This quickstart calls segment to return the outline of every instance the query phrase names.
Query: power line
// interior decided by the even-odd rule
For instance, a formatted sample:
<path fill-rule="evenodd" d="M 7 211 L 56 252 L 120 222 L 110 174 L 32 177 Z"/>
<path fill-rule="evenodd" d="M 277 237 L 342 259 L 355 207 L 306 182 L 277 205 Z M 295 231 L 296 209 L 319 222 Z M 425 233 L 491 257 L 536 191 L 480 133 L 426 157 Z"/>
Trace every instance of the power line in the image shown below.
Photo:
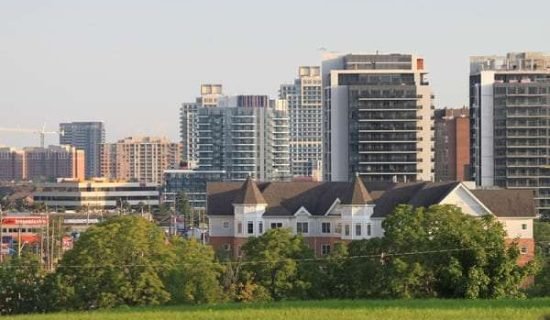
<path fill-rule="evenodd" d="M 470 251 L 482 249 L 487 250 L 495 249 L 495 247 L 485 247 L 483 248 L 462 248 L 446 249 L 422 251 L 405 252 L 399 253 L 383 252 L 378 254 L 351 256 L 344 256 L 340 257 L 336 256 L 329 256 L 310 258 L 304 258 L 300 259 L 290 258 L 271 260 L 255 260 L 219 261 L 218 264 L 227 265 L 249 265 L 271 263 L 295 261 L 293 262 L 317 262 L 333 260 L 344 260 L 367 259 L 373 258 L 382 259 L 389 257 L 419 255 L 455 252 Z M 176 263 L 172 264 L 136 264 L 104 265 L 64 265 L 60 264 L 55 268 L 82 269 L 118 268 L 151 267 L 156 268 L 180 266 L 196 266 L 203 265 L 200 263 Z M 20 265 L 16 266 L 4 265 L 0 265 L 0 268 L 24 268 L 37 267 L 37 265 Z"/>

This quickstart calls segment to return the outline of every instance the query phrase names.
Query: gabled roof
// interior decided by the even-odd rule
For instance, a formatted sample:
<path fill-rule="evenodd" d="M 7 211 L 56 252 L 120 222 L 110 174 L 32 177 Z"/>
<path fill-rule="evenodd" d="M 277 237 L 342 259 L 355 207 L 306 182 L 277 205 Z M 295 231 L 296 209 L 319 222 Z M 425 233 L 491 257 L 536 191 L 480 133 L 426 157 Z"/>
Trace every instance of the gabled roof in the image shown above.
<path fill-rule="evenodd" d="M 502 189 L 479 189 L 477 190 L 470 190 L 475 196 L 477 198 L 490 209 L 495 216 L 500 217 L 536 217 L 536 211 L 534 199 L 534 190 Z"/>
<path fill-rule="evenodd" d="M 428 207 L 439 203 L 458 186 L 459 182 L 445 182 L 441 183 L 421 182 L 398 184 L 387 182 L 368 182 L 364 184 L 359 178 L 352 183 L 346 182 L 271 182 L 257 183 L 247 180 L 245 184 L 230 182 L 208 183 L 207 191 L 208 195 L 207 210 L 207 215 L 233 215 L 233 204 L 245 202 L 257 204 L 262 203 L 267 204 L 264 216 L 292 216 L 302 207 L 314 216 L 324 216 L 338 198 L 344 204 L 363 205 L 369 203 L 375 204 L 373 218 L 383 218 L 390 214 L 398 204 L 407 204 L 417 207 Z M 510 190 L 498 189 L 496 190 L 471 190 L 472 194 L 491 210 L 497 217 L 533 217 L 535 212 L 533 194 L 530 190 Z"/>
<path fill-rule="evenodd" d="M 341 201 L 342 204 L 351 205 L 362 205 L 366 204 L 373 203 L 373 199 L 372 198 L 360 177 L 356 176 L 353 183 L 352 191 L 347 193 L 346 195 Z"/>
<path fill-rule="evenodd" d="M 256 184 L 251 177 L 248 177 L 242 186 L 240 192 L 234 200 L 232 204 L 244 204 L 248 205 L 257 204 L 267 204 L 267 203 L 262 194 L 258 188 Z"/>

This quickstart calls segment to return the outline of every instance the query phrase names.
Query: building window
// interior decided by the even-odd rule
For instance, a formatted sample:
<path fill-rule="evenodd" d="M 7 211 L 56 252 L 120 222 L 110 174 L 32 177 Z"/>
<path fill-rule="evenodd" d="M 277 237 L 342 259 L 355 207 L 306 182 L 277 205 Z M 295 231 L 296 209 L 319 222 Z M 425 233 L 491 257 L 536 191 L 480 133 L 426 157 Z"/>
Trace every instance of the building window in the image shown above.
<path fill-rule="evenodd" d="M 237 233 L 240 234 L 242 233 L 242 224 L 240 221 L 237 226 Z"/>
<path fill-rule="evenodd" d="M 282 223 L 271 223 L 271 229 L 283 228 L 282 227 Z"/>
<path fill-rule="evenodd" d="M 526 246 L 522 246 L 520 250 L 521 254 L 527 254 L 528 252 L 528 248 Z"/>
<path fill-rule="evenodd" d="M 330 250 L 331 248 L 329 244 L 322 244 L 321 248 L 322 254 L 322 255 L 326 255 L 330 254 Z"/>
<path fill-rule="evenodd" d="M 322 233 L 331 233 L 331 226 L 330 222 L 323 222 L 322 225 Z"/>
<path fill-rule="evenodd" d="M 224 229 L 228 229 L 229 227 L 229 222 L 225 221 L 227 222 L 223 222 L 223 227 Z"/>
<path fill-rule="evenodd" d="M 250 220 L 247 224 L 247 233 L 249 234 L 253 234 L 254 232 L 254 223 L 251 221 Z"/>
<path fill-rule="evenodd" d="M 345 236 L 349 236 L 350 234 L 350 226 L 351 225 L 347 224 L 344 226 L 345 230 Z"/>
<path fill-rule="evenodd" d="M 522 230 L 527 230 L 527 224 L 522 224 L 521 226 Z"/>
<path fill-rule="evenodd" d="M 371 236 L 371 224 L 367 224 L 367 236 Z"/>
<path fill-rule="evenodd" d="M 297 222 L 297 233 L 308 233 L 308 222 Z"/>
<path fill-rule="evenodd" d="M 335 233 L 340 234 L 342 233 L 342 225 L 343 224 L 339 223 L 337 225 L 336 224 Z"/>
<path fill-rule="evenodd" d="M 259 222 L 258 226 L 258 230 L 259 234 L 262 234 L 263 232 L 263 222 Z"/>
<path fill-rule="evenodd" d="M 223 245 L 223 249 L 226 251 L 230 251 L 231 247 L 229 243 L 228 245 L 227 243 Z"/>
<path fill-rule="evenodd" d="M 356 224 L 355 229 L 355 235 L 357 236 L 361 236 L 361 232 L 362 232 L 361 228 L 361 224 Z"/>

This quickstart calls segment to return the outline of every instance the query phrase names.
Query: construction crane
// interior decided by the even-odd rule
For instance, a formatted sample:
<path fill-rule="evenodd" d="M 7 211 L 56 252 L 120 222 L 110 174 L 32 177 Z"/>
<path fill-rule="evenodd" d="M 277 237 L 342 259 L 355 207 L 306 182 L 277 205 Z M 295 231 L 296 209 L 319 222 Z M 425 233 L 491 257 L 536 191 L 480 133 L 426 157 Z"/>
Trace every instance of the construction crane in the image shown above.
<path fill-rule="evenodd" d="M 0 127 L 0 131 L 7 132 L 24 133 L 28 133 L 39 134 L 40 138 L 40 147 L 44 149 L 45 143 L 45 135 L 48 134 L 57 134 L 63 137 L 64 133 L 63 131 L 46 131 L 45 127 L 45 123 L 41 129 L 37 129 L 15 128 L 4 128 Z"/>

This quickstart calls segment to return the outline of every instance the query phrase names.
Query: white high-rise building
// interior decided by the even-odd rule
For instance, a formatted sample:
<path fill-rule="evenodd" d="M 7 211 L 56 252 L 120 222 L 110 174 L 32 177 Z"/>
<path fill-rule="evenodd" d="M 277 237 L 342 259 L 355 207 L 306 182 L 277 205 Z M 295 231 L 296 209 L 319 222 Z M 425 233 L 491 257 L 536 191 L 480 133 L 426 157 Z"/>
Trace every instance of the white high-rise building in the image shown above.
<path fill-rule="evenodd" d="M 182 153 L 181 157 L 182 161 L 186 162 L 189 168 L 195 168 L 198 163 L 198 157 L 197 142 L 198 144 L 197 119 L 196 115 L 199 107 L 216 107 L 221 96 L 223 96 L 222 85 L 220 84 L 201 84 L 201 96 L 197 98 L 195 102 L 191 102 L 183 103 L 180 109 L 180 135 L 182 147 Z"/>
<path fill-rule="evenodd" d="M 292 176 L 306 176 L 313 177 L 315 181 L 321 179 L 322 159 L 322 102 L 320 66 L 300 66 L 298 76 L 292 84 L 284 84 L 280 86 L 279 94 L 279 98 L 287 101 L 290 121 L 290 170 Z"/>
<path fill-rule="evenodd" d="M 408 54 L 347 54 L 336 56 L 328 56 L 322 63 L 323 109 L 323 153 L 324 175 L 327 180 L 336 181 L 349 181 L 357 174 L 364 177 L 365 181 L 393 181 L 397 182 L 432 181 L 434 176 L 433 119 L 432 91 L 428 81 L 423 58 Z"/>
<path fill-rule="evenodd" d="M 550 215 L 550 67 L 550 54 L 530 52 L 509 53 L 505 56 L 485 56 L 471 57 L 470 64 L 471 161 L 473 168 L 472 173 L 477 185 L 484 187 L 495 186 L 514 189 L 532 189 L 536 191 L 537 209 L 540 214 Z"/>
<path fill-rule="evenodd" d="M 270 100 L 268 96 L 262 95 L 240 95 L 221 98 L 216 108 L 201 107 L 197 109 L 198 165 L 199 170 L 218 171 L 225 171 L 229 180 L 237 181 L 244 180 L 248 177 L 260 180 L 284 180 L 290 176 L 289 153 L 289 122 L 286 101 L 282 100 Z"/>

